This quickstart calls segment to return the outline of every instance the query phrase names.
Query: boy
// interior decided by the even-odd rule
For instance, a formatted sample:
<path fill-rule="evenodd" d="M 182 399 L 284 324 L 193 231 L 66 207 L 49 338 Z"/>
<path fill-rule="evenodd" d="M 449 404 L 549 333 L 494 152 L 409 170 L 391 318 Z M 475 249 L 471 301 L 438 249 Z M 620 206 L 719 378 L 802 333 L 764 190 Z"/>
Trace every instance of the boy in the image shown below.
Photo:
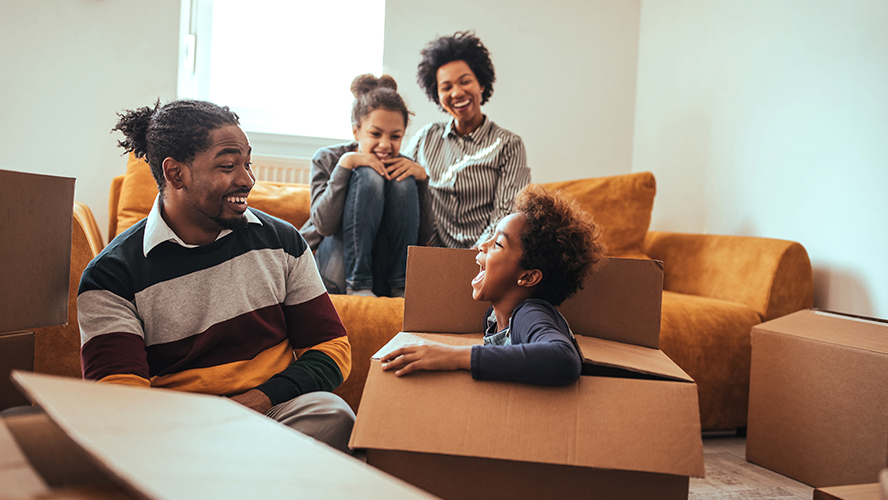
<path fill-rule="evenodd" d="M 567 385 L 579 379 L 582 362 L 568 324 L 555 308 L 580 289 L 587 274 L 605 262 L 606 251 L 601 238 L 601 230 L 575 201 L 536 185 L 528 185 L 515 198 L 515 211 L 499 222 L 493 236 L 481 245 L 476 261 L 481 269 L 472 282 L 474 299 L 492 302 L 487 317 L 483 346 L 449 346 L 437 344 L 406 346 L 391 352 L 382 359 L 384 370 L 394 370 L 401 377 L 415 370 L 470 370 L 474 379 L 485 380 L 505 380 L 546 385 Z"/>

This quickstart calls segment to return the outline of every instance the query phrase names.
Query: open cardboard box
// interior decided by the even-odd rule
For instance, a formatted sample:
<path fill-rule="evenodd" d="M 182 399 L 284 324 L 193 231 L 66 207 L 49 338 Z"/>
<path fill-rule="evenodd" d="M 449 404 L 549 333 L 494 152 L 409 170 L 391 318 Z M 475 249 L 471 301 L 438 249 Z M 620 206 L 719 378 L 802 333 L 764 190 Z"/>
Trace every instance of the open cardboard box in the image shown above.
<path fill-rule="evenodd" d="M 268 498 L 431 499 L 430 495 L 224 397 L 193 394 L 157 388 L 139 388 L 14 371 L 14 380 L 45 414 L 9 417 L 0 421 L 0 498 L 70 498 L 215 499 Z"/>
<path fill-rule="evenodd" d="M 75 179 L 55 176 L 0 170 L 0 383 L 0 410 L 13 406 L 27 404 L 27 400 L 8 381 L 12 369 L 32 370 L 34 362 L 34 332 L 21 330 L 64 324 L 67 320 Z"/>
<path fill-rule="evenodd" d="M 815 487 L 823 487 L 872 483 L 878 481 L 880 471 L 888 465 L 888 322 L 822 311 L 804 310 L 755 326 L 751 333 L 752 348 L 748 428 L 746 458 L 750 461 Z"/>
<path fill-rule="evenodd" d="M 380 354 L 406 342 L 439 342 L 459 345 L 480 344 L 483 316 L 489 305 L 472 300 L 470 281 L 477 272 L 476 251 L 410 247 L 408 262 L 404 328 L 372 361 L 350 447 L 367 449 L 367 462 L 443 498 L 546 498 L 593 497 L 604 499 L 688 498 L 689 476 L 703 477 L 704 471 L 697 390 L 695 382 L 658 349 L 663 270 L 661 262 L 614 258 L 587 280 L 585 288 L 560 308 L 577 338 L 585 360 L 581 380 L 566 387 L 543 387 L 507 382 L 475 381 L 468 372 L 418 372 L 402 378 L 381 371 Z"/>

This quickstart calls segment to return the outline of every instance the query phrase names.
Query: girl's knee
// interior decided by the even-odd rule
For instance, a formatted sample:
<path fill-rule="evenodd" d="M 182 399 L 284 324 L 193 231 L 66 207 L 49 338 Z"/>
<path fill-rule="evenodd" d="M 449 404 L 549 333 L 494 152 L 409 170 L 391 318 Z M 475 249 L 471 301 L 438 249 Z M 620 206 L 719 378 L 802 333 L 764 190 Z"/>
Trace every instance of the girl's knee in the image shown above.
<path fill-rule="evenodd" d="M 359 195 L 369 196 L 381 198 L 385 185 L 385 179 L 374 170 L 368 167 L 363 167 L 354 169 L 352 174 L 349 189 L 357 191 Z"/>

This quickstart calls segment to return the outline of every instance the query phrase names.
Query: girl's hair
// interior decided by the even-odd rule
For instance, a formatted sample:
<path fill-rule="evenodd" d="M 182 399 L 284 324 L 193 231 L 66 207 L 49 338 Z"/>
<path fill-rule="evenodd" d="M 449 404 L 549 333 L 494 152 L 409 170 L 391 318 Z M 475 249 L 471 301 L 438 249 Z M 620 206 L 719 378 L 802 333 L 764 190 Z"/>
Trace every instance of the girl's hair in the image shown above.
<path fill-rule="evenodd" d="M 430 42 L 421 52 L 422 59 L 418 66 L 417 81 L 430 100 L 440 106 L 437 85 L 437 71 L 441 66 L 454 61 L 462 60 L 470 67 L 483 90 L 481 96 L 481 105 L 485 104 L 492 95 L 495 78 L 494 68 L 488 51 L 479 38 L 471 31 L 457 32 L 453 35 L 440 37 Z"/>
<path fill-rule="evenodd" d="M 557 306 L 583 288 L 585 277 L 606 262 L 606 248 L 602 240 L 602 228 L 593 222 L 591 215 L 584 211 L 573 197 L 563 191 L 553 192 L 539 185 L 532 184 L 525 187 L 515 198 L 513 211 L 525 214 L 525 223 L 520 235 L 523 251 L 520 265 L 524 270 L 539 269 L 543 275 L 542 279 L 534 289 L 534 297 L 546 300 Z"/>
<path fill-rule="evenodd" d="M 406 131 L 410 113 L 403 99 L 397 92 L 397 85 L 393 77 L 385 74 L 378 78 L 371 74 L 365 74 L 357 77 L 352 81 L 350 89 L 355 98 L 352 108 L 351 120 L 353 127 L 359 128 L 362 122 L 372 111 L 379 109 L 400 112 L 404 119 L 404 127 Z"/>
<path fill-rule="evenodd" d="M 133 152 L 137 158 L 146 158 L 161 195 L 165 186 L 162 163 L 168 156 L 184 163 L 190 163 L 196 155 L 207 150 L 211 146 L 210 133 L 220 127 L 239 124 L 239 117 L 227 107 L 221 107 L 210 102 L 194 100 L 176 100 L 161 107 L 159 98 L 152 108 L 148 106 L 118 113 L 119 120 L 112 131 L 121 131 L 126 138 L 117 144 L 127 152 Z"/>

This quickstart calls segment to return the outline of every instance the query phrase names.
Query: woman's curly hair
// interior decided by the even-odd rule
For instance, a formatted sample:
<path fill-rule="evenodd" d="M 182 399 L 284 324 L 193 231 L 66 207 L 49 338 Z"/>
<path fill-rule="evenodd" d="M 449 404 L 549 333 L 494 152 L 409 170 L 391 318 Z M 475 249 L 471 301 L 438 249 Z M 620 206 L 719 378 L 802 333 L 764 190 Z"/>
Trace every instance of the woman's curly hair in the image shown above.
<path fill-rule="evenodd" d="M 457 32 L 451 36 L 440 37 L 430 42 L 421 52 L 422 59 L 418 66 L 417 81 L 430 100 L 440 107 L 437 83 L 437 71 L 441 66 L 454 61 L 462 60 L 470 67 L 482 88 L 481 105 L 485 104 L 492 95 L 495 78 L 494 68 L 488 51 L 479 38 L 471 31 Z"/>
<path fill-rule="evenodd" d="M 526 270 L 539 269 L 544 276 L 534 289 L 534 297 L 545 300 L 557 306 L 581 289 L 588 274 L 603 265 L 606 260 L 606 248 L 601 238 L 602 228 L 593 222 L 591 215 L 584 211 L 573 197 L 562 191 L 553 192 L 539 185 L 529 184 L 517 195 L 514 202 L 514 212 L 525 214 L 524 226 L 520 235 L 523 251 L 520 266 Z"/>
<path fill-rule="evenodd" d="M 168 156 L 184 163 L 190 163 L 197 154 L 207 150 L 211 146 L 210 134 L 213 130 L 228 125 L 239 125 L 239 116 L 226 106 L 222 107 L 206 101 L 190 100 L 176 100 L 161 107 L 159 98 L 152 108 L 148 106 L 118 113 L 119 120 L 112 131 L 121 131 L 126 138 L 117 144 L 127 152 L 133 152 L 137 158 L 146 158 L 161 195 L 165 186 L 162 163 Z"/>
<path fill-rule="evenodd" d="M 378 78 L 371 74 L 358 75 L 352 82 L 350 89 L 355 98 L 353 103 L 351 119 L 353 127 L 360 127 L 363 120 L 373 111 L 377 109 L 382 109 L 401 113 L 404 119 L 405 131 L 408 124 L 410 112 L 403 99 L 397 91 L 397 84 L 392 76 L 385 74 Z"/>

